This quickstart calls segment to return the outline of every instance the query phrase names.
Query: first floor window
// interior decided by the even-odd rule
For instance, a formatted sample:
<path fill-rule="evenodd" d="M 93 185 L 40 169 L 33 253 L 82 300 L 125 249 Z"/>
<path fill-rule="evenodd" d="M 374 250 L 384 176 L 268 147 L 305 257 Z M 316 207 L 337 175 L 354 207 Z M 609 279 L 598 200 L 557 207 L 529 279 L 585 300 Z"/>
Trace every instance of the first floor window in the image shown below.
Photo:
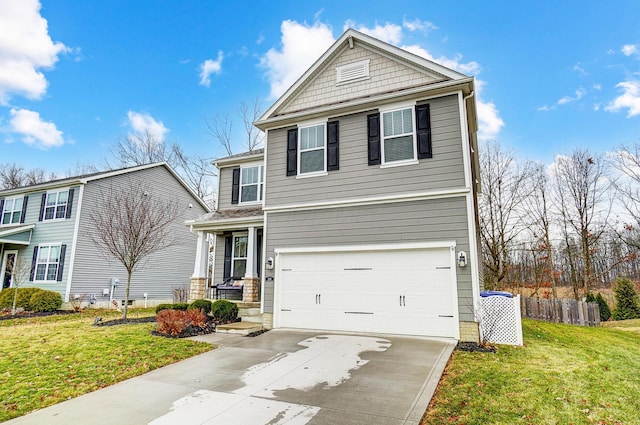
<path fill-rule="evenodd" d="M 299 128 L 299 165 L 298 169 L 300 174 L 325 171 L 325 125 L 322 124 Z"/>
<path fill-rule="evenodd" d="M 237 277 L 243 277 L 246 272 L 247 259 L 248 239 L 248 235 L 243 235 L 241 236 L 234 236 L 233 239 L 232 267 L 232 276 Z"/>
<path fill-rule="evenodd" d="M 35 276 L 35 281 L 56 281 L 58 276 L 58 272 L 60 265 L 60 261 L 61 245 L 40 245 L 38 251 L 36 263 Z"/>
<path fill-rule="evenodd" d="M 51 192 L 47 193 L 45 206 L 44 217 L 45 220 L 49 220 L 56 219 L 65 218 L 68 200 L 69 191 L 67 190 L 57 192 Z"/>
<path fill-rule="evenodd" d="M 241 168 L 240 187 L 240 202 L 245 203 L 262 201 L 263 197 L 264 170 L 264 166 L 260 165 Z"/>
<path fill-rule="evenodd" d="M 17 198 L 9 198 L 4 200 L 4 205 L 3 209 L 2 214 L 1 224 L 14 224 L 20 222 L 24 199 L 22 196 Z"/>
<path fill-rule="evenodd" d="M 411 160 L 415 159 L 415 142 L 413 120 L 413 108 L 406 108 L 382 113 L 382 141 L 383 163 Z"/>

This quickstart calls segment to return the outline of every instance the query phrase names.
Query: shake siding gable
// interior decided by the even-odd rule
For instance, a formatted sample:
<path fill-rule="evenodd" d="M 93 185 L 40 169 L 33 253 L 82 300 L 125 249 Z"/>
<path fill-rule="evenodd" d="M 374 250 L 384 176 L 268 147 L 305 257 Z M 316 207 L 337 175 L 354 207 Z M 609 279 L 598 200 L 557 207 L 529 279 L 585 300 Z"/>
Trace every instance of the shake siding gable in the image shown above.
<path fill-rule="evenodd" d="M 149 257 L 142 268 L 133 273 L 131 288 L 130 299 L 143 300 L 143 294 L 147 293 L 150 300 L 171 300 L 173 288 L 188 287 L 190 283 L 189 279 L 193 271 L 193 261 L 196 245 L 196 237 L 183 222 L 195 218 L 207 212 L 174 177 L 163 165 L 155 167 L 88 182 L 84 190 L 71 292 L 71 294 L 94 294 L 100 302 L 109 300 L 102 296 L 103 289 L 110 289 L 110 278 L 119 278 L 120 284 L 116 290 L 115 299 L 123 299 L 126 281 L 126 270 L 116 259 L 105 254 L 91 241 L 89 235 L 95 232 L 89 218 L 91 211 L 99 206 L 101 192 L 108 192 L 111 188 L 123 190 L 128 187 L 131 180 L 148 182 L 155 196 L 176 200 L 180 208 L 178 217 L 171 226 L 175 241 L 175 245 Z"/>
<path fill-rule="evenodd" d="M 272 207 L 284 205 L 339 200 L 367 197 L 453 189 L 465 187 L 462 145 L 460 132 L 458 99 L 456 95 L 429 99 L 431 122 L 432 158 L 421 159 L 418 164 L 388 168 L 368 165 L 367 116 L 376 111 L 371 111 L 339 117 L 329 117 L 340 122 L 340 168 L 327 175 L 310 179 L 294 179 L 286 177 L 287 139 L 287 129 L 270 130 L 266 147 L 269 160 L 267 174 L 265 206 Z"/>

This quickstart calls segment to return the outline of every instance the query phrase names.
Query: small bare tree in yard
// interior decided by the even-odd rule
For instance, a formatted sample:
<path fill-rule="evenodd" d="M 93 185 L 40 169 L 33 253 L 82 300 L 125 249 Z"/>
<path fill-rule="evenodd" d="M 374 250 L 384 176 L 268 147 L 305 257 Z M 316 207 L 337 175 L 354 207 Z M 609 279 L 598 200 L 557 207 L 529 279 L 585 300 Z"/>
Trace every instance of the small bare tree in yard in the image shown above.
<path fill-rule="evenodd" d="M 25 261 L 21 256 L 15 255 L 11 263 L 8 260 L 7 270 L 11 276 L 12 286 L 14 290 L 12 306 L 12 316 L 15 316 L 17 309 L 17 300 L 18 290 L 24 282 L 27 282 L 29 278 L 31 269 L 31 264 L 29 261 Z"/>
<path fill-rule="evenodd" d="M 150 255 L 166 249 L 174 244 L 170 226 L 178 217 L 178 205 L 175 201 L 161 199 L 154 195 L 150 187 L 144 184 L 131 182 L 128 187 L 118 189 L 112 188 L 106 192 L 101 193 L 100 198 L 90 216 L 90 221 L 95 231 L 90 236 L 91 240 L 108 256 L 117 259 L 125 268 L 127 272 L 127 280 L 125 292 L 125 302 L 123 312 L 123 319 L 127 319 L 128 305 L 132 273 L 143 268 Z"/>

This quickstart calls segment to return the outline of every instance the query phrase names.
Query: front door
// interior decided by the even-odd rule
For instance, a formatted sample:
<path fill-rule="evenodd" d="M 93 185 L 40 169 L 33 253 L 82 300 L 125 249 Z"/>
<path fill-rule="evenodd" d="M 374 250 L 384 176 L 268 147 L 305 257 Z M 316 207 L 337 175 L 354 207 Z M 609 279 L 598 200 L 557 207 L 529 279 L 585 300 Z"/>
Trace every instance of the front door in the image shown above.
<path fill-rule="evenodd" d="M 7 250 L 4 254 L 2 264 L 1 274 L 2 278 L 2 289 L 8 288 L 12 286 L 13 278 L 13 271 L 16 259 L 18 252 L 17 250 Z"/>

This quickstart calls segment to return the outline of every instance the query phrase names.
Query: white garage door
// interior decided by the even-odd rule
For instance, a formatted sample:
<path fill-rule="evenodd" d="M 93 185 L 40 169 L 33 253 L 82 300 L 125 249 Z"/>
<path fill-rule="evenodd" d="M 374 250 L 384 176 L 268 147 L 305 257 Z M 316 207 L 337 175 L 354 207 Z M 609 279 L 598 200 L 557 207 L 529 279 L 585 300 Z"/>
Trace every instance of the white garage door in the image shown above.
<path fill-rule="evenodd" d="M 278 252 L 276 264 L 276 283 L 275 326 L 280 327 L 446 337 L 458 337 L 458 315 L 455 276 L 452 248 L 447 248 L 369 249 L 342 251 L 296 252 Z"/>

